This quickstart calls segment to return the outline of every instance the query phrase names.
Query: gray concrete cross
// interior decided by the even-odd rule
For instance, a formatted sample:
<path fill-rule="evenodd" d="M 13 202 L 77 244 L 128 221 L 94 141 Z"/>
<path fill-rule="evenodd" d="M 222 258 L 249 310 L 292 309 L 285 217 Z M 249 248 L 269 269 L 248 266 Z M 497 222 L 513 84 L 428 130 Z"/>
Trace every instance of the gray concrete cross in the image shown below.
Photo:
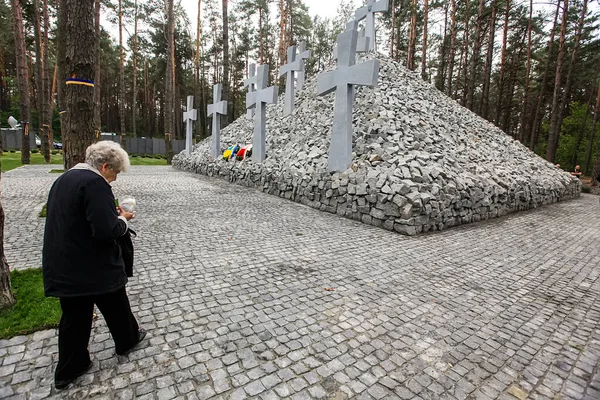
<path fill-rule="evenodd" d="M 279 78 L 286 74 L 287 74 L 286 81 L 284 111 L 284 116 L 290 115 L 294 109 L 295 103 L 295 84 L 294 73 L 302 69 L 302 64 L 301 59 L 296 60 L 296 46 L 290 46 L 287 50 L 287 59 L 288 63 L 280 67 Z"/>
<path fill-rule="evenodd" d="M 253 63 L 249 65 L 249 76 L 248 78 L 244 80 L 243 85 L 244 83 L 244 88 L 248 86 L 248 90 L 250 93 L 255 91 L 256 89 L 257 80 L 256 71 L 256 64 Z M 255 111 L 255 107 L 253 107 L 247 110 L 247 119 L 252 119 L 254 115 Z"/>
<path fill-rule="evenodd" d="M 365 35 L 365 31 L 364 29 L 359 32 L 358 37 L 356 53 L 365 53 L 369 51 L 370 38 Z M 358 20 L 350 20 L 346 25 L 346 30 L 353 30 L 351 29 L 358 30 Z M 333 49 L 333 60 L 337 61 L 338 57 L 338 48 L 336 44 Z"/>
<path fill-rule="evenodd" d="M 375 48 L 375 12 L 386 12 L 389 8 L 389 0 L 367 0 L 367 4 L 355 11 L 355 18 L 358 22 L 366 18 L 366 37 L 370 38 L 368 49 L 369 51 L 373 51 Z"/>
<path fill-rule="evenodd" d="M 187 105 L 186 110 L 183 114 L 183 121 L 186 122 L 186 142 L 185 153 L 188 157 L 191 153 L 192 149 L 192 124 L 197 118 L 197 110 L 193 108 L 193 102 L 194 96 L 187 96 Z"/>
<path fill-rule="evenodd" d="M 222 89 L 222 84 L 215 84 L 213 87 L 213 100 L 214 104 L 208 104 L 208 115 L 213 117 L 212 124 L 211 154 L 211 156 L 215 159 L 219 158 L 221 154 L 220 137 L 220 115 L 227 115 L 227 101 L 221 101 Z"/>
<path fill-rule="evenodd" d="M 246 109 L 254 107 L 256 111 L 255 116 L 255 123 L 253 139 L 252 160 L 256 162 L 260 162 L 264 161 L 266 153 L 265 151 L 266 147 L 265 127 L 266 113 L 266 104 L 273 104 L 277 103 L 278 90 L 278 86 L 267 87 L 269 69 L 269 65 L 262 65 L 258 67 L 257 80 L 257 91 L 247 93 L 246 98 Z"/>
<path fill-rule="evenodd" d="M 322 73 L 318 76 L 317 89 L 317 95 L 325 95 L 336 90 L 336 94 L 331 142 L 329 151 L 328 166 L 328 171 L 344 171 L 349 167 L 352 160 L 352 138 L 353 130 L 352 121 L 354 96 L 353 91 L 354 85 L 376 86 L 378 78 L 380 63 L 377 59 L 355 65 L 355 56 L 358 36 L 358 32 L 353 29 L 344 32 L 338 36 L 337 41 L 339 55 L 338 70 Z"/>
<path fill-rule="evenodd" d="M 298 53 L 297 58 L 300 59 L 301 69 L 298 73 L 297 80 L 297 89 L 302 90 L 305 82 L 306 72 L 305 64 L 304 60 L 307 60 L 311 58 L 311 50 L 306 50 L 306 41 L 301 41 L 298 46 Z"/>

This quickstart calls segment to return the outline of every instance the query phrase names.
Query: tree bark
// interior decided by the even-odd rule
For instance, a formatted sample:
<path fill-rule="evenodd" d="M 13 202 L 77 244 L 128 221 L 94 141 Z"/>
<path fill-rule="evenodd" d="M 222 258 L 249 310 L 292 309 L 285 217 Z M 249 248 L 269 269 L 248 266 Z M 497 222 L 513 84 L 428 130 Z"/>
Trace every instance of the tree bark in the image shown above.
<path fill-rule="evenodd" d="M 96 67 L 95 62 L 96 42 L 97 38 L 95 28 L 95 0 L 65 0 L 66 10 L 66 76 L 87 81 L 93 81 Z M 65 103 L 66 107 L 64 136 L 68 139 L 65 154 L 65 169 L 69 169 L 75 165 L 85 160 L 85 149 L 95 141 L 94 128 L 94 88 L 86 85 L 78 84 L 67 84 L 65 92 Z"/>
<path fill-rule="evenodd" d="M 598 91 L 595 109 L 594 118 L 591 135 L 588 148 L 588 155 L 586 161 L 585 171 L 585 175 L 589 169 L 589 161 L 591 158 L 591 151 L 595 135 L 596 128 L 600 117 L 600 85 Z M 591 182 L 592 186 L 598 186 L 599 182 L 600 174 L 600 142 L 599 142 L 592 174 L 592 180 Z"/>
<path fill-rule="evenodd" d="M 530 86 L 531 70 L 531 42 L 532 22 L 533 0 L 530 0 L 529 11 L 529 17 L 527 33 L 528 47 L 527 51 L 526 72 L 526 78 L 524 90 L 523 97 L 520 126 L 519 127 L 519 141 L 524 144 L 526 137 L 526 130 L 528 109 L 529 95 Z"/>
<path fill-rule="evenodd" d="M 499 74 L 498 87 L 498 93 L 495 116 L 494 121 L 499 125 L 501 111 L 502 109 L 503 103 L 504 77 L 506 69 L 506 53 L 508 38 L 509 15 L 510 13 L 510 0 L 506 0 L 506 4 L 505 17 L 504 21 L 503 40 L 501 54 L 500 70 Z"/>
<path fill-rule="evenodd" d="M 66 24 L 67 20 L 66 11 L 66 0 L 57 0 L 58 11 L 57 16 L 57 31 L 56 46 L 57 50 L 56 65 L 56 82 L 57 104 L 59 112 L 63 150 L 63 161 L 68 144 L 68 139 L 65 134 L 65 117 L 66 113 L 65 94 L 66 84 L 65 86 L 66 72 Z"/>
<path fill-rule="evenodd" d="M 53 84 L 50 83 L 49 47 L 49 25 L 48 0 L 43 0 L 43 11 L 44 29 L 42 49 L 43 51 L 43 62 L 44 68 L 43 72 L 44 80 L 44 92 L 43 97 L 46 104 L 44 108 L 45 112 L 43 120 L 45 130 L 45 134 L 52 149 L 53 141 L 52 120 L 54 107 L 53 96 Z M 49 157 L 47 162 L 50 162 L 50 154 L 47 155 Z"/>
<path fill-rule="evenodd" d="M 488 119 L 489 111 L 489 95 L 493 57 L 493 53 L 495 40 L 495 30 L 497 9 L 496 4 L 496 0 L 493 0 L 491 7 L 492 7 L 492 11 L 490 19 L 490 29 L 488 39 L 488 47 L 484 69 L 484 73 L 482 97 L 480 103 L 480 114 L 483 118 Z"/>
<path fill-rule="evenodd" d="M 228 0 L 222 0 L 223 22 L 223 76 L 222 80 L 223 82 L 223 91 L 222 95 L 224 100 L 229 100 L 230 82 L 229 71 L 230 67 L 229 56 L 229 38 L 228 15 Z M 228 125 L 230 121 L 231 107 L 225 118 L 221 118 L 221 127 L 223 128 Z"/>
<path fill-rule="evenodd" d="M 390 47 L 390 58 L 393 58 L 394 54 L 395 24 L 396 13 L 395 8 L 395 0 L 392 0 L 391 12 L 392 14 L 391 30 Z"/>
<path fill-rule="evenodd" d="M 590 90 L 590 95 L 588 100 L 586 103 L 586 111 L 578 136 L 575 148 L 574 148 L 572 156 L 572 167 L 576 166 L 578 162 L 578 157 L 579 149 L 585 133 L 588 118 L 590 114 L 590 109 L 591 109 L 590 105 L 593 99 L 593 94 L 594 94 L 592 90 Z"/>
<path fill-rule="evenodd" d="M 559 104 L 561 93 L 561 77 L 562 67 L 565 49 L 565 43 L 567 19 L 568 7 L 568 0 L 564 0 L 563 16 L 562 19 L 557 62 L 551 114 L 551 121 L 546 154 L 546 160 L 552 163 L 554 162 L 558 141 L 560 127 L 558 126 L 559 114 L 563 111 L 559 109 Z"/>
<path fill-rule="evenodd" d="M 447 91 L 447 95 L 451 97 L 452 93 L 453 73 L 455 61 L 456 43 L 457 27 L 456 15 L 457 9 L 456 0 L 452 0 L 451 29 L 451 41 L 449 53 L 449 59 L 448 72 L 447 79 L 448 77 Z"/>
<path fill-rule="evenodd" d="M 42 48 L 43 39 L 42 38 L 41 17 L 39 0 L 33 0 L 34 14 L 34 24 L 35 28 L 34 35 L 36 61 L 35 64 L 35 76 L 36 92 L 37 114 L 38 130 L 41 143 L 41 151 L 46 163 L 50 163 L 50 147 L 47 134 L 44 134 L 45 129 L 44 124 L 45 123 L 44 118 L 46 114 L 45 107 L 47 106 L 44 94 L 45 93 L 43 72 L 44 70 Z"/>
<path fill-rule="evenodd" d="M 535 150 L 537 143 L 540 120 L 541 120 L 543 114 L 542 109 L 545 102 L 546 94 L 546 88 L 549 75 L 550 63 L 553 51 L 554 38 L 556 29 L 556 26 L 560 9 L 560 1 L 558 1 L 555 13 L 554 21 L 551 29 L 551 33 L 549 41 L 547 56 L 544 68 L 544 73 L 535 111 L 533 122 L 531 129 L 530 142 L 530 149 Z"/>
<path fill-rule="evenodd" d="M 4 231 L 5 215 L 2 204 L 0 201 L 0 310 L 10 307 L 16 302 L 11 288 L 10 269 L 5 256 L 4 247 Z M 1 171 L 0 173 L 0 184 L 1 182 Z"/>
<path fill-rule="evenodd" d="M 132 87 L 133 91 L 132 112 L 132 128 L 133 138 L 137 137 L 137 76 L 137 56 L 138 22 L 138 4 L 137 0 L 135 0 L 134 5 L 134 25 L 133 48 L 133 78 Z"/>
<path fill-rule="evenodd" d="M 427 80 L 426 67 L 427 44 L 428 26 L 429 8 L 429 4 L 428 0 L 424 0 L 424 21 L 422 53 L 421 68 L 421 76 L 423 80 Z"/>
<path fill-rule="evenodd" d="M 466 107 L 473 110 L 473 104 L 477 65 L 480 55 L 481 32 L 483 19 L 484 0 L 479 0 L 479 6 L 475 34 L 475 38 L 473 46 L 473 52 L 471 57 L 470 64 L 469 77 L 467 85 L 467 98 Z"/>
<path fill-rule="evenodd" d="M 164 120 L 165 142 L 167 160 L 167 164 L 171 165 L 173 156 L 172 139 L 174 132 L 173 114 L 174 112 L 174 83 L 173 79 L 174 47 L 174 4 L 173 0 L 167 0 L 167 59 L 165 79 L 165 101 Z"/>
<path fill-rule="evenodd" d="M 122 6 L 122 0 L 119 0 L 118 7 L 119 13 L 118 17 L 119 21 L 119 58 L 120 62 L 119 67 L 119 110 L 120 130 L 120 134 L 123 135 L 126 133 L 126 127 L 125 104 L 125 90 L 124 67 L 124 59 L 123 36 L 122 30 L 123 28 L 122 17 L 123 13 Z"/>
<path fill-rule="evenodd" d="M 101 5 L 100 0 L 95 0 L 95 29 L 98 39 L 96 43 L 96 52 L 95 56 L 96 64 L 94 94 L 94 125 L 96 134 L 99 136 L 101 132 L 101 87 L 100 82 L 101 78 L 100 69 L 100 37 L 101 27 L 100 23 Z"/>
<path fill-rule="evenodd" d="M 411 11 L 411 18 L 409 35 L 409 39 L 407 61 L 407 68 L 411 70 L 415 70 L 416 41 L 417 25 L 417 0 L 412 0 Z"/>
<path fill-rule="evenodd" d="M 576 67 L 575 65 L 580 42 L 587 9 L 587 0 L 583 1 L 581 14 L 575 39 L 575 43 L 571 55 L 565 88 L 560 104 L 556 111 L 556 119 L 554 127 L 551 124 L 551 135 L 553 139 L 553 159 L 554 159 L 558 145 L 561 129 L 563 119 L 568 107 L 573 79 L 573 73 Z"/>
<path fill-rule="evenodd" d="M 463 90 L 461 98 L 462 100 L 462 104 L 465 105 L 466 103 L 466 98 L 468 83 L 468 70 L 467 66 L 470 64 L 468 63 L 469 57 L 469 36 L 470 32 L 469 28 L 470 20 L 470 0 L 465 0 L 465 25 L 464 44 L 463 51 L 464 59 L 461 60 L 461 64 L 459 67 L 459 79 L 460 77 L 460 69 L 462 69 L 463 75 Z"/>
<path fill-rule="evenodd" d="M 30 109 L 30 96 L 29 73 L 23 26 L 23 18 L 21 6 L 19 0 L 11 0 L 13 15 L 13 30 L 15 43 L 16 65 L 18 80 L 17 78 L 20 100 L 20 115 L 22 135 L 21 154 L 21 164 L 30 164 L 30 141 L 29 137 Z"/>

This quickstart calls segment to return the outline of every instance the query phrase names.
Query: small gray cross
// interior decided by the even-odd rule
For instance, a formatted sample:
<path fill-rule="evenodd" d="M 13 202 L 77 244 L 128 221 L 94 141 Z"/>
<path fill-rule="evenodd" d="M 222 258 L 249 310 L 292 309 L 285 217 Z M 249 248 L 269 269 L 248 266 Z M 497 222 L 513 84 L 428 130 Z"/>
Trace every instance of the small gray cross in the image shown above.
<path fill-rule="evenodd" d="M 375 48 L 375 12 L 386 12 L 389 8 L 389 0 L 367 0 L 367 4 L 355 11 L 355 18 L 358 22 L 366 18 L 366 37 L 370 38 L 368 50 L 372 52 Z"/>
<path fill-rule="evenodd" d="M 246 98 L 246 108 L 249 109 L 255 106 L 255 123 L 253 139 L 253 147 L 252 160 L 256 162 L 260 162 L 264 161 L 266 153 L 265 121 L 266 119 L 266 104 L 273 104 L 277 103 L 278 90 L 278 86 L 267 87 L 269 69 L 269 65 L 262 65 L 258 67 L 257 80 L 257 91 L 247 93 Z"/>
<path fill-rule="evenodd" d="M 301 41 L 298 46 L 298 53 L 297 58 L 300 59 L 301 69 L 298 73 L 297 80 L 297 89 L 302 91 L 305 81 L 306 71 L 305 64 L 305 60 L 310 59 L 311 55 L 311 51 L 306 49 L 306 41 Z"/>
<path fill-rule="evenodd" d="M 245 79 L 243 83 L 244 84 L 244 88 L 248 86 L 248 90 L 250 93 L 255 91 L 256 89 L 257 78 L 256 73 L 256 64 L 253 63 L 249 65 L 249 75 L 248 79 Z M 254 115 L 255 111 L 254 107 L 253 107 L 247 110 L 247 119 L 252 119 Z"/>
<path fill-rule="evenodd" d="M 193 108 L 193 102 L 194 96 L 187 96 L 187 105 L 186 112 L 183 113 L 183 121 L 186 122 L 186 144 L 185 153 L 188 157 L 191 153 L 192 149 L 192 121 L 195 121 L 197 118 L 197 110 Z"/>
<path fill-rule="evenodd" d="M 336 96 L 334 108 L 334 115 L 331 142 L 329 152 L 328 171 L 345 171 L 349 166 L 352 160 L 352 142 L 353 128 L 352 123 L 354 96 L 353 89 L 355 85 L 376 86 L 378 78 L 380 64 L 379 60 L 372 60 L 356 65 L 355 56 L 358 37 L 358 32 L 353 29 L 344 32 L 338 36 L 337 41 L 339 57 L 337 70 L 322 73 L 318 76 L 317 89 L 317 95 L 325 95 L 336 90 Z"/>
<path fill-rule="evenodd" d="M 369 37 L 365 36 L 365 31 L 364 29 L 359 32 L 356 53 L 365 53 L 369 51 L 369 47 L 370 39 Z M 350 20 L 346 26 L 346 30 L 353 30 L 351 29 L 358 30 L 358 20 Z M 337 61 L 338 57 L 338 49 L 336 44 L 333 49 L 333 60 Z"/>
<path fill-rule="evenodd" d="M 208 104 L 208 114 L 213 117 L 212 124 L 211 156 L 216 160 L 221 155 L 220 138 L 220 115 L 227 115 L 227 101 L 220 101 L 222 93 L 222 84 L 215 84 L 213 87 L 213 100 L 214 104 Z"/>
<path fill-rule="evenodd" d="M 296 46 L 290 46 L 287 51 L 288 63 L 280 67 L 279 78 L 286 74 L 287 74 L 286 81 L 285 95 L 284 112 L 284 116 L 290 115 L 294 109 L 295 101 L 295 87 L 294 72 L 299 71 L 302 69 L 301 59 L 296 60 Z"/>

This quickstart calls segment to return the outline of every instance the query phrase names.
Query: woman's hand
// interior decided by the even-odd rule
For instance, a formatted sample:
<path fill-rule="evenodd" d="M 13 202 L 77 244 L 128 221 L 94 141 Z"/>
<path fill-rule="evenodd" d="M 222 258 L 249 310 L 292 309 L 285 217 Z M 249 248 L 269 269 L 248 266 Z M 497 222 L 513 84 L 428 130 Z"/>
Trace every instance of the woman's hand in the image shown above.
<path fill-rule="evenodd" d="M 135 213 L 126 211 L 122 209 L 122 208 L 118 206 L 117 209 L 119 216 L 123 216 L 128 221 L 134 218 L 135 218 Z"/>

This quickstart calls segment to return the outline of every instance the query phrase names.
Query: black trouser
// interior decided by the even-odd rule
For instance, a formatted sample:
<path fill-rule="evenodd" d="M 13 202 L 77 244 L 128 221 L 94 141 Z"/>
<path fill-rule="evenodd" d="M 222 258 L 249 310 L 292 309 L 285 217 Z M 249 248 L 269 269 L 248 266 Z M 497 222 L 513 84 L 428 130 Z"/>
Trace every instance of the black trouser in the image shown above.
<path fill-rule="evenodd" d="M 117 354 L 122 354 L 129 350 L 137 343 L 139 327 L 131 310 L 125 287 L 115 292 L 100 295 L 77 297 L 67 297 L 59 298 L 62 310 L 62 315 L 59 326 L 59 336 L 58 340 L 59 354 L 58 364 L 55 371 L 55 381 L 61 381 L 70 379 L 80 374 L 90 363 L 88 348 L 92 322 L 94 303 L 98 307 L 106 322 L 115 344 L 115 350 Z"/>

